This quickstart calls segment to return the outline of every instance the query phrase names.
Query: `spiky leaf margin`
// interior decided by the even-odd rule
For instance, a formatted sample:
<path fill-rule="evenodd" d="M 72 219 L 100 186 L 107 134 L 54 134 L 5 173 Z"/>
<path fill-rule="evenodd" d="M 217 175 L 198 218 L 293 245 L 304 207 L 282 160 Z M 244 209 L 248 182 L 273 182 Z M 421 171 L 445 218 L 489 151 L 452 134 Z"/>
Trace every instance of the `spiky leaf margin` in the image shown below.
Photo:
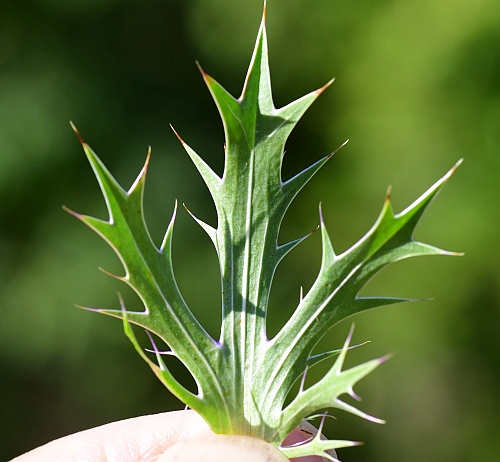
<path fill-rule="evenodd" d="M 455 167 L 403 212 L 394 215 L 388 194 L 380 215 L 373 227 L 357 244 L 341 255 L 335 254 L 320 211 L 322 243 L 322 263 L 317 279 L 280 332 L 271 340 L 266 337 L 266 318 L 270 288 L 276 268 L 285 255 L 305 238 L 279 245 L 278 238 L 281 223 L 287 209 L 300 190 L 333 155 L 329 154 L 286 182 L 282 181 L 281 170 L 285 142 L 302 115 L 329 84 L 280 109 L 274 107 L 271 90 L 264 14 L 242 94 L 237 100 L 200 68 L 203 77 L 220 112 L 225 132 L 225 167 L 222 179 L 179 137 L 210 191 L 216 207 L 218 222 L 215 228 L 192 216 L 210 237 L 216 248 L 220 265 L 222 293 L 222 323 L 219 341 L 213 339 L 200 324 L 185 302 L 175 280 L 171 250 L 175 211 L 159 249 L 153 243 L 144 220 L 143 198 L 149 155 L 142 171 L 127 192 L 120 186 L 88 145 L 81 139 L 84 149 L 100 185 L 107 204 L 109 219 L 105 221 L 71 212 L 104 238 L 118 255 L 125 269 L 125 276 L 114 276 L 126 283 L 139 295 L 146 309 L 142 312 L 130 312 L 125 309 L 96 311 L 123 319 L 125 331 L 137 350 L 169 390 L 191 408 L 199 412 L 216 433 L 247 435 L 263 439 L 278 447 L 288 433 L 305 418 L 324 408 L 338 408 L 376 422 L 380 422 L 341 400 L 343 394 L 353 394 L 353 386 L 384 360 L 374 360 L 347 370 L 342 370 L 350 335 L 330 371 L 312 387 L 302 389 L 285 407 L 285 400 L 294 382 L 322 358 L 311 354 L 313 348 L 332 326 L 349 316 L 371 308 L 401 302 L 409 299 L 359 297 L 359 292 L 371 277 L 390 263 L 418 255 L 447 255 L 454 254 L 414 240 L 413 232 L 423 212 L 454 171 Z M 156 362 L 152 361 L 136 339 L 131 324 L 136 324 L 162 339 L 170 348 L 169 354 L 177 357 L 189 370 L 198 386 L 198 394 L 192 393 L 174 378 L 151 336 Z M 281 449 L 287 456 L 326 455 L 328 449 L 350 446 L 355 442 L 316 440 L 302 446 Z"/>

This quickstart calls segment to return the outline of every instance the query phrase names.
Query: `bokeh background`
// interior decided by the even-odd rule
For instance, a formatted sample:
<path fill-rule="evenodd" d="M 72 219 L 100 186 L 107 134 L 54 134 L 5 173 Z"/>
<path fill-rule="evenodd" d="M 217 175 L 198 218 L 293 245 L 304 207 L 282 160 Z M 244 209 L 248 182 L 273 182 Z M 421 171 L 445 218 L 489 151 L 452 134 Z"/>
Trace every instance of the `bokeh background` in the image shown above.
<path fill-rule="evenodd" d="M 346 249 L 366 232 L 379 214 L 387 185 L 392 184 L 395 210 L 404 208 L 462 157 L 466 160 L 423 219 L 416 237 L 467 255 L 462 258 L 431 257 L 399 263 L 377 276 L 363 293 L 429 298 L 434 300 L 384 308 L 356 317 L 355 341 L 373 341 L 350 354 L 352 363 L 392 352 L 395 357 L 357 386 L 363 409 L 389 421 L 382 427 L 339 412 L 329 425 L 328 436 L 363 440 L 365 446 L 340 452 L 343 461 L 459 461 L 490 462 L 498 459 L 500 450 L 499 290 L 500 158 L 500 5 L 497 0 L 313 0 L 268 0 L 268 26 L 271 68 L 276 106 L 281 106 L 336 77 L 336 83 L 315 103 L 289 140 L 284 167 L 285 179 L 350 138 L 350 142 L 303 191 L 284 222 L 283 239 L 301 236 L 316 227 L 320 200 L 337 253 Z M 146 218 L 159 242 L 176 199 L 213 224 L 215 215 L 207 190 L 168 126 L 169 122 L 220 173 L 222 169 L 223 132 L 219 117 L 194 63 L 196 59 L 235 96 L 239 96 L 260 19 L 261 0 L 2 0 L 0 12 L 0 460 L 6 460 L 54 438 L 119 419 L 180 408 L 131 348 L 118 321 L 77 309 L 74 305 L 116 307 L 118 289 L 139 309 L 135 296 L 97 269 L 121 271 L 117 258 L 100 238 L 62 210 L 61 206 L 106 218 L 105 208 L 96 182 L 68 122 L 72 120 L 126 189 L 143 164 L 149 144 L 153 153 L 146 195 Z M 220 322 L 217 265 L 210 241 L 181 208 L 176 225 L 174 262 L 181 288 L 199 318 L 215 336 Z M 317 233 L 285 259 L 272 294 L 269 330 L 275 332 L 298 300 L 299 286 L 309 287 L 318 269 L 321 242 Z M 326 349 L 340 346 L 353 319 L 336 326 L 322 343 Z"/>

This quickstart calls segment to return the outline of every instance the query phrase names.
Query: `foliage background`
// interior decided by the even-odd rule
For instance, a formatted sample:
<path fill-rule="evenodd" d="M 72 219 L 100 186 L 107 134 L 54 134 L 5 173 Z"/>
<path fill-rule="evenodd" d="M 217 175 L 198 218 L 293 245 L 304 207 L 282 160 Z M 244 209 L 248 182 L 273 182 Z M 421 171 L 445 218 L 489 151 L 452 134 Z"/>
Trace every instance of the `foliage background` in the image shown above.
<path fill-rule="evenodd" d="M 466 258 L 431 258 L 400 263 L 375 278 L 366 293 L 435 298 L 431 301 L 386 308 L 357 317 L 355 340 L 373 342 L 350 355 L 353 362 L 393 351 L 396 357 L 359 385 L 364 409 L 389 421 L 384 428 L 338 413 L 328 434 L 366 441 L 365 446 L 340 453 L 345 461 L 493 461 L 500 451 L 498 336 L 500 312 L 498 226 L 500 222 L 500 4 L 495 0 L 371 0 L 268 1 L 270 56 L 276 103 L 281 106 L 337 76 L 337 82 L 314 105 L 290 139 L 284 167 L 285 178 L 335 148 L 348 137 L 351 141 L 301 194 L 284 224 L 283 238 L 303 235 L 318 224 L 317 205 L 320 201 L 338 253 L 354 242 L 372 225 L 382 205 L 386 187 L 392 183 L 395 208 L 405 207 L 463 156 L 466 161 L 423 220 L 418 237 L 452 250 L 464 250 Z M 96 269 L 120 271 L 116 257 L 98 237 L 60 209 L 62 204 L 80 212 L 105 216 L 103 200 L 77 140 L 67 123 L 71 119 L 124 186 L 131 184 L 151 144 L 153 155 L 146 200 L 149 223 L 158 241 L 177 197 L 207 221 L 215 216 L 207 191 L 168 126 L 169 122 L 219 173 L 222 169 L 222 129 L 217 113 L 194 64 L 195 60 L 238 97 L 261 15 L 261 1 L 197 0 L 3 0 L 0 10 L 0 325 L 1 461 L 60 436 L 117 419 L 180 408 L 136 355 L 122 333 L 120 322 L 73 308 L 74 304 L 104 307 L 116 306 L 116 290 L 124 291 L 132 306 L 137 300 Z M 179 214 L 175 237 L 175 265 L 186 297 L 210 332 L 216 335 L 219 321 L 217 263 L 210 242 L 184 212 Z M 297 300 L 299 286 L 311 284 L 319 265 L 319 235 L 314 235 L 284 261 L 273 293 L 270 332 L 276 331 Z M 333 329 L 323 345 L 340 346 L 351 321 Z"/>

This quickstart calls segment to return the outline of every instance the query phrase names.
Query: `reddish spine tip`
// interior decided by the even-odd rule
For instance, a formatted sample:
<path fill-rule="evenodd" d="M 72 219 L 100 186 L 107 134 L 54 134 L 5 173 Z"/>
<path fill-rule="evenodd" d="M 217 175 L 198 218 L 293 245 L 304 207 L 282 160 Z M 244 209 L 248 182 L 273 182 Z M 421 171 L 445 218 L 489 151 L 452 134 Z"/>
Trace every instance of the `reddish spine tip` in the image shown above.
<path fill-rule="evenodd" d="M 63 205 L 62 208 L 64 211 L 81 220 L 83 216 L 80 214 L 76 212 L 75 212 L 67 207 Z"/>
<path fill-rule="evenodd" d="M 315 92 L 318 96 L 326 90 L 335 80 L 335 78 L 333 78 L 324 85 L 320 88 L 315 91 Z"/>
<path fill-rule="evenodd" d="M 86 145 L 87 144 L 84 140 L 80 133 L 72 121 L 69 122 L 73 130 L 79 139 L 82 145 Z"/>
<path fill-rule="evenodd" d="M 344 147 L 346 146 L 349 141 L 349 139 L 348 139 L 345 141 L 336 149 L 327 156 L 329 158 L 333 157 L 336 154 Z"/>
<path fill-rule="evenodd" d="M 377 361 L 380 365 L 381 364 L 392 358 L 394 355 L 393 353 L 389 353 L 379 358 L 378 357 Z"/>
<path fill-rule="evenodd" d="M 147 170 L 149 166 L 151 156 L 152 152 L 152 149 L 150 145 L 148 148 L 148 152 L 146 158 L 143 168 L 143 169 L 144 174 Z"/>
<path fill-rule="evenodd" d="M 102 310 L 97 308 L 85 307 L 86 306 L 77 305 L 73 305 L 77 308 L 82 309 L 88 311 L 95 312 L 99 313 L 103 311 Z"/>
<path fill-rule="evenodd" d="M 127 277 L 120 276 L 112 273 L 100 267 L 98 269 L 103 273 L 115 279 L 122 281 L 126 281 L 127 279 Z"/>
<path fill-rule="evenodd" d="M 456 163 L 448 172 L 445 177 L 446 180 L 450 178 L 455 172 L 458 168 L 463 162 L 463 160 L 465 159 L 461 158 Z"/>
<path fill-rule="evenodd" d="M 184 208 L 188 213 L 189 214 L 194 217 L 194 216 L 185 203 L 182 204 Z M 177 204 L 176 202 L 176 206 L 177 208 Z"/>
<path fill-rule="evenodd" d="M 203 77 L 206 78 L 208 76 L 206 72 L 203 69 L 198 61 L 196 61 L 196 65 L 198 68 Z"/>
<path fill-rule="evenodd" d="M 170 126 L 170 127 L 178 139 L 181 143 L 183 145 L 185 145 L 186 144 L 177 132 L 172 125 L 173 124 L 169 124 Z"/>
<path fill-rule="evenodd" d="M 198 61 L 196 61 L 196 64 L 204 80 L 206 85 L 210 88 L 211 85 L 213 84 L 214 80 L 209 74 L 205 72 Z"/>
<path fill-rule="evenodd" d="M 386 203 L 390 203 L 391 196 L 392 190 L 392 185 L 389 185 L 387 189 L 385 199 Z"/>

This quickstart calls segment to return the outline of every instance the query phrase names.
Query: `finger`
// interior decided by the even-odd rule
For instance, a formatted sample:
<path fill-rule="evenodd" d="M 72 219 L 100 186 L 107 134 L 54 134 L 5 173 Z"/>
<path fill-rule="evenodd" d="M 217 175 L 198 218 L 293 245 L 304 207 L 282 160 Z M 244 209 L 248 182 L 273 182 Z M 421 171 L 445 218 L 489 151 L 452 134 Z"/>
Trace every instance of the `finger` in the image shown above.
<path fill-rule="evenodd" d="M 190 462 L 194 461 L 215 462 L 289 462 L 287 458 L 278 450 L 264 441 L 254 438 L 242 436 L 215 435 L 202 438 L 198 438 L 181 442 L 170 448 L 157 462 Z M 305 421 L 299 426 L 285 440 L 286 445 L 300 444 L 308 439 L 318 431 Z M 293 459 L 292 462 L 321 462 L 325 460 L 318 456 L 309 456 Z"/>
<path fill-rule="evenodd" d="M 152 462 L 176 443 L 186 440 L 213 435 L 213 433 L 201 417 L 193 411 L 176 411 L 166 413 L 134 418 L 112 423 L 58 439 L 16 458 L 12 462 L 51 462 L 55 461 L 76 462 Z"/>
<path fill-rule="evenodd" d="M 158 459 L 158 462 L 190 462 L 194 461 L 213 462 L 290 462 L 280 451 L 264 441 L 254 438 L 243 436 L 215 435 L 189 441 L 185 441 L 177 444 L 168 450 L 163 456 Z"/>

